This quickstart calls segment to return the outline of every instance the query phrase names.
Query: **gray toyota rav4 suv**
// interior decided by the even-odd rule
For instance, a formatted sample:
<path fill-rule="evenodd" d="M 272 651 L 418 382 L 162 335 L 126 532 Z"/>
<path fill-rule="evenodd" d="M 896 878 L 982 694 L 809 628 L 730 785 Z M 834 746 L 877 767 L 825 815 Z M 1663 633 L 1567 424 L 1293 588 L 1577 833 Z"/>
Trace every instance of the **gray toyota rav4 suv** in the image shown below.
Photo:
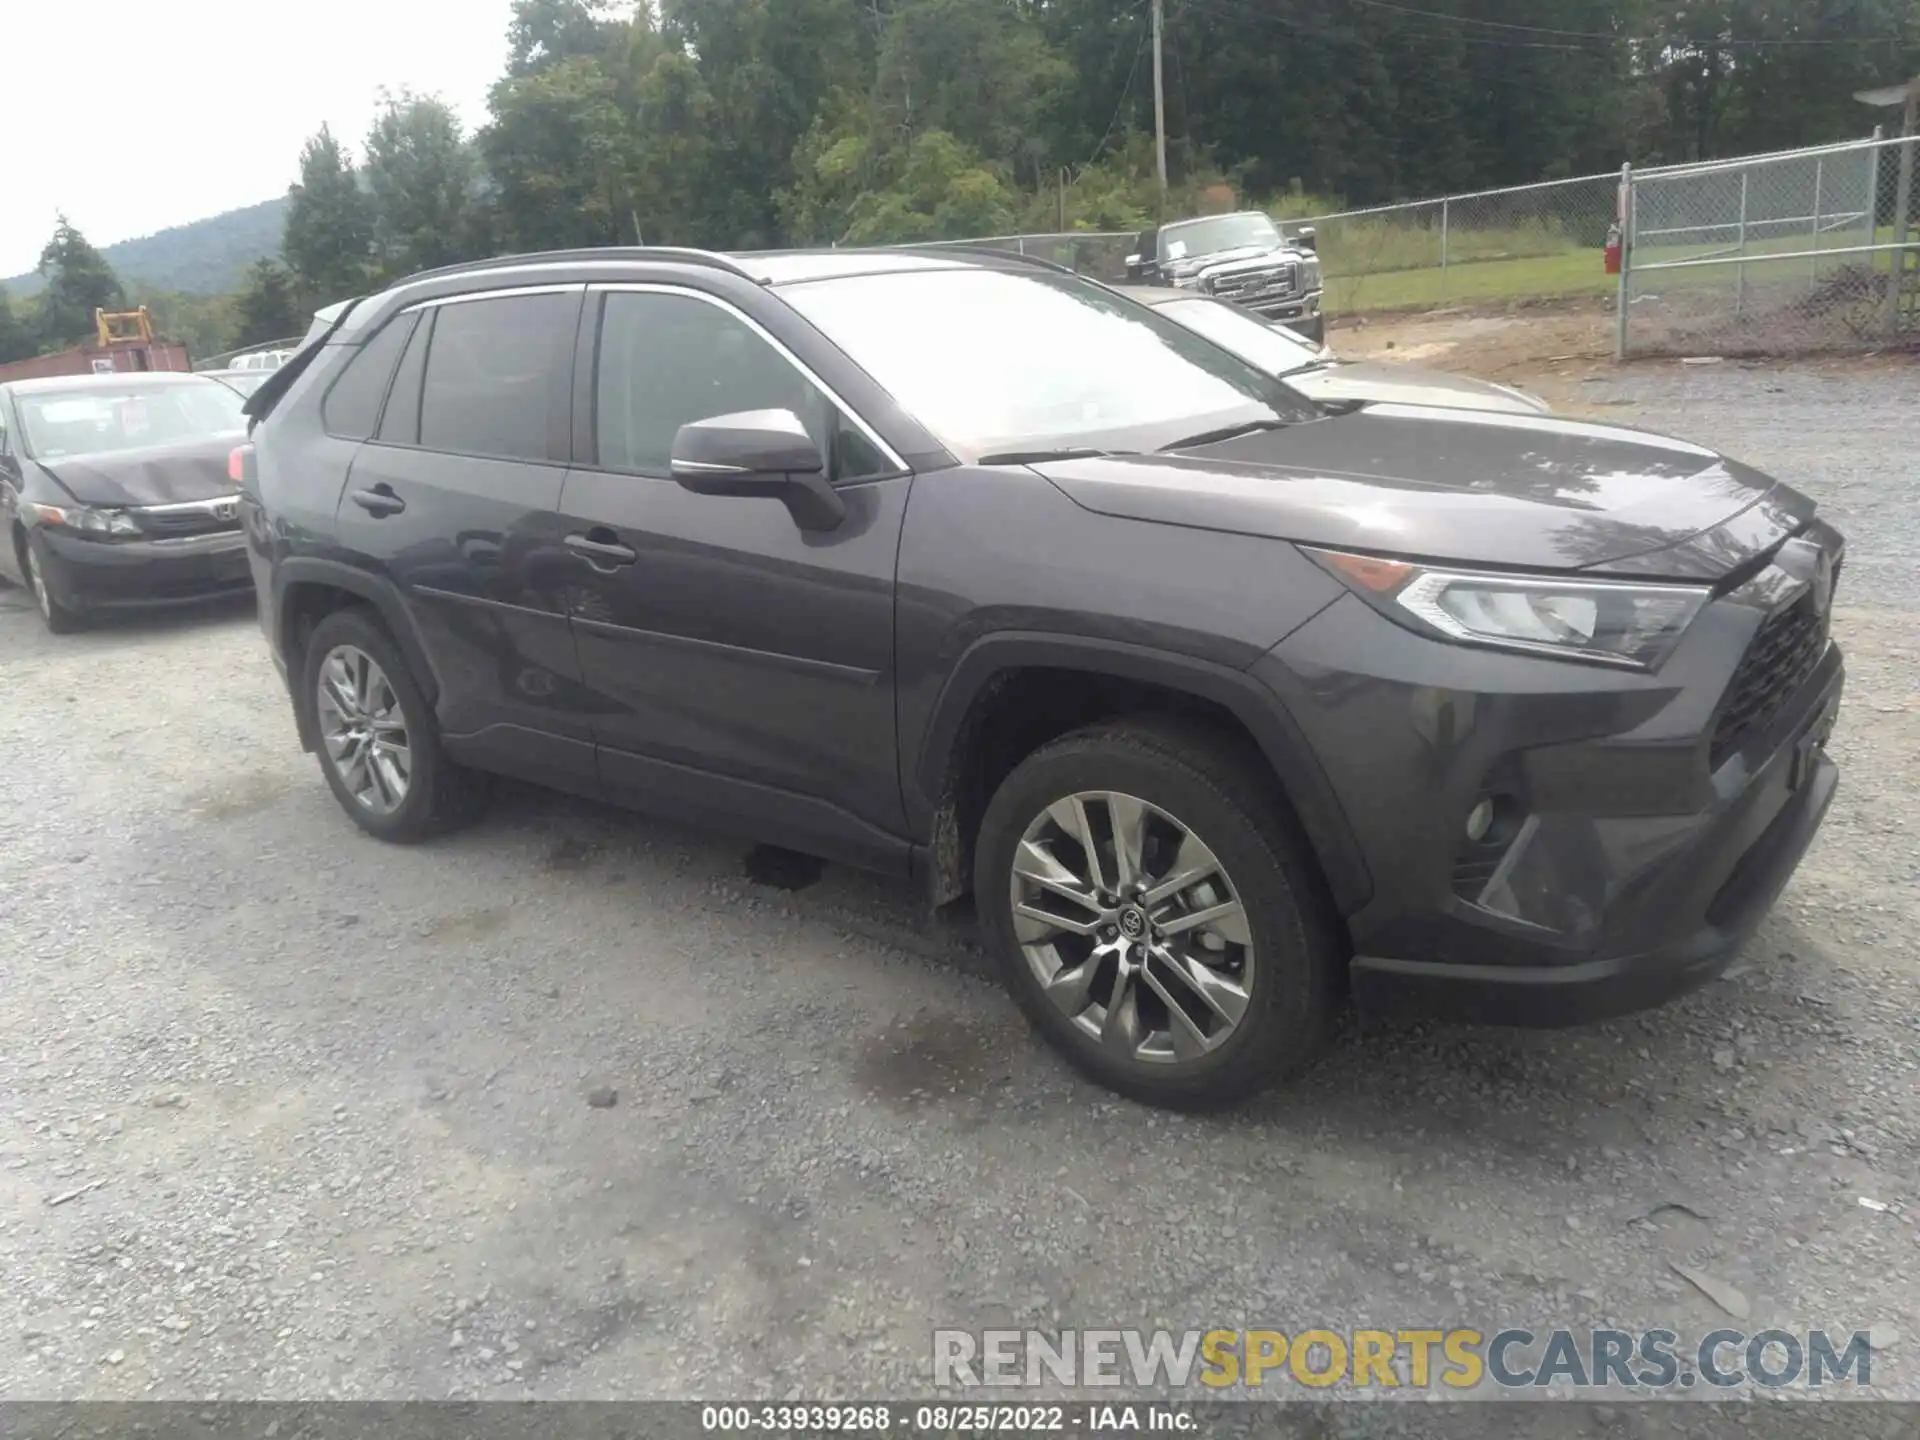
<path fill-rule="evenodd" d="M 1828 621 L 1843 544 L 1805 496 L 1735 461 L 1685 441 L 1579 420 L 1386 403 L 1328 412 L 1200 336 L 1104 285 L 1004 256 L 898 251 L 753 256 L 638 248 L 514 257 L 420 276 L 322 314 L 303 348 L 250 399 L 251 439 L 234 457 L 264 631 L 289 687 L 297 730 L 347 814 L 373 836 L 412 841 L 473 816 L 488 774 L 509 774 L 919 880 L 937 904 L 970 895 L 1011 990 L 1040 1032 L 1099 1082 L 1157 1104 L 1224 1103 L 1308 1061 L 1343 997 L 1501 1023 L 1571 1024 L 1660 1002 L 1717 972 L 1767 911 L 1808 845 L 1836 789 L 1826 742 L 1843 686 Z"/>

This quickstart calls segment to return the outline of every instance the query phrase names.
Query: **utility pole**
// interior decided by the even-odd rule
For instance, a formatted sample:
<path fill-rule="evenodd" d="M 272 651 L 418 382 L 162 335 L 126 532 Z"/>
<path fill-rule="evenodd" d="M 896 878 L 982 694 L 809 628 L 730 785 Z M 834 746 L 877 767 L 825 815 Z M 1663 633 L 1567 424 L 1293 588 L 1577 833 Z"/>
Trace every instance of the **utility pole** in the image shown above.
<path fill-rule="evenodd" d="M 1160 195 L 1164 206 L 1168 186 L 1164 105 L 1163 59 L 1163 0 L 1151 0 L 1151 20 L 1153 51 L 1153 82 L 1157 173 Z"/>

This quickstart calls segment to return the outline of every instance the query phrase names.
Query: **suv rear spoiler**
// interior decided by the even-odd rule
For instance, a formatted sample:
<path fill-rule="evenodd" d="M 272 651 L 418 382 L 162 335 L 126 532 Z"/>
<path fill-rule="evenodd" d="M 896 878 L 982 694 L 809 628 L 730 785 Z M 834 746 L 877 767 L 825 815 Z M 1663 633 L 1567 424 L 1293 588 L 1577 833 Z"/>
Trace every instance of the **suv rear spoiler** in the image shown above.
<path fill-rule="evenodd" d="M 357 297 L 322 308 L 315 313 L 313 323 L 293 355 L 271 373 L 242 406 L 242 412 L 248 419 L 248 434 L 269 415 L 292 384 L 311 363 L 315 355 L 339 329 L 346 318 L 364 297 Z"/>

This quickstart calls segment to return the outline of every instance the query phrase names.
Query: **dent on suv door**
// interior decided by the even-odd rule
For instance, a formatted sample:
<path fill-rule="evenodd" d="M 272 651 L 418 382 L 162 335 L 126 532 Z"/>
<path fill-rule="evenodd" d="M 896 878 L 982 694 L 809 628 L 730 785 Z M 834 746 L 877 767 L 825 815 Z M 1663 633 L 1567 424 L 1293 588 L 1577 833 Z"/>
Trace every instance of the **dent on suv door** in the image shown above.
<path fill-rule="evenodd" d="M 585 681 L 593 692 L 601 778 L 608 789 L 636 803 L 870 864 L 903 861 L 901 802 L 895 760 L 893 625 L 895 560 L 911 477 L 878 437 L 837 403 L 785 348 L 728 302 L 681 288 L 615 288 L 589 297 L 589 310 L 602 305 L 593 372 L 581 375 L 582 401 L 591 398 L 593 449 L 568 474 L 563 503 L 574 535 L 606 548 L 576 556 L 572 615 Z M 730 412 L 792 409 L 819 442 L 848 513 L 831 531 L 803 531 L 779 500 L 692 494 L 670 478 L 670 452 L 679 426 Z"/>
<path fill-rule="evenodd" d="M 583 288 L 570 286 L 445 301 L 425 308 L 402 356 L 377 432 L 356 454 L 337 511 L 340 544 L 382 568 L 402 593 L 438 681 L 437 715 L 449 748 L 456 757 L 570 788 L 592 788 L 594 775 L 591 729 L 563 591 L 572 573 L 558 509 L 569 451 L 571 369 Z"/>

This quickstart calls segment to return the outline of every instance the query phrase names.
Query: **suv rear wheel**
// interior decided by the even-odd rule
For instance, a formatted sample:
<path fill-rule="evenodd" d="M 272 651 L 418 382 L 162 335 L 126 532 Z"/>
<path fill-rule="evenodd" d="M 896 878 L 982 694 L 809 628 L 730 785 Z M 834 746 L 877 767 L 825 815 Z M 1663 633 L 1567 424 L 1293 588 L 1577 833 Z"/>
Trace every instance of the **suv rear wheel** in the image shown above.
<path fill-rule="evenodd" d="M 449 830 L 476 817 L 484 803 L 483 778 L 449 761 L 442 750 L 433 717 L 400 652 L 378 620 L 361 609 L 331 612 L 315 628 L 306 647 L 301 699 L 318 740 L 320 766 L 339 803 L 362 829 L 386 841 L 415 841 Z"/>
<path fill-rule="evenodd" d="M 1319 896 L 1315 872 L 1295 829 L 1269 798 L 1271 783 L 1225 741 L 1202 728 L 1140 719 L 1083 730 L 1036 751 L 1010 774 L 989 804 L 976 849 L 975 902 L 1014 995 L 1034 1025 L 1081 1070 L 1103 1085 L 1147 1103 L 1197 1109 L 1233 1103 L 1308 1065 L 1332 1028 L 1338 951 Z"/>

